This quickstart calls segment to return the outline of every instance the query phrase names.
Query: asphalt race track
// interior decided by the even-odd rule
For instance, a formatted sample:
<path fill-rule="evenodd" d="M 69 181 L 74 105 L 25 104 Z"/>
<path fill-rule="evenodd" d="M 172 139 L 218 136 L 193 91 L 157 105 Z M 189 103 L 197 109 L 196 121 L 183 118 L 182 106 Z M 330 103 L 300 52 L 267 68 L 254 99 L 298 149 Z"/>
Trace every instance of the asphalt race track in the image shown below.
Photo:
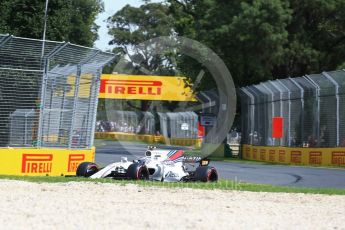
<path fill-rule="evenodd" d="M 242 163 L 218 162 L 214 161 L 210 163 L 217 168 L 220 178 L 255 183 L 299 187 L 322 188 L 345 188 L 345 169 L 333 169 L 291 166 L 254 164 Z M 138 143 L 104 141 L 103 141 L 96 141 L 96 162 L 102 165 L 105 165 L 120 160 L 121 157 L 127 157 L 130 161 L 144 155 L 147 145 Z M 172 149 L 176 149 L 176 147 L 164 146 L 158 146 L 159 148 Z"/>

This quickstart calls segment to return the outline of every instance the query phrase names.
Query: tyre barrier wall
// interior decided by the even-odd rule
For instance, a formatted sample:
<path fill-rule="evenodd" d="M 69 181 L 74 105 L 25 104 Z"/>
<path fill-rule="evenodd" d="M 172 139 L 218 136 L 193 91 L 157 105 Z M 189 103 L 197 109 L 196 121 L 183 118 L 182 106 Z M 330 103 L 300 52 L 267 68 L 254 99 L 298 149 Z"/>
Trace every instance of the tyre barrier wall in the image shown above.
<path fill-rule="evenodd" d="M 177 138 L 170 138 L 169 140 L 171 145 L 184 146 L 194 146 L 196 148 L 201 148 L 202 143 L 202 139 L 201 138 L 197 139 L 193 139 Z M 166 141 L 167 145 L 169 143 L 167 139 Z"/>
<path fill-rule="evenodd" d="M 243 159 L 250 160 L 267 162 L 274 163 L 288 164 L 297 165 L 322 166 L 338 166 L 345 167 L 345 148 L 299 148 L 277 147 L 265 147 L 259 146 L 243 145 L 242 152 L 243 150 Z"/>
<path fill-rule="evenodd" d="M 149 143 L 154 143 L 155 137 L 154 135 L 141 135 L 129 133 L 113 132 L 96 132 L 95 134 L 95 138 L 98 139 L 114 140 L 121 141 L 139 141 Z"/>
<path fill-rule="evenodd" d="M 94 147 L 88 150 L 77 150 L 71 149 L 67 150 L 63 149 L 50 149 L 14 148 L 0 148 L 0 174 L 3 175 L 38 176 L 70 176 L 75 175 L 78 165 L 82 162 L 87 161 L 94 162 L 95 156 L 95 149 Z"/>
<path fill-rule="evenodd" d="M 147 143 L 151 144 L 158 143 L 175 145 L 180 146 L 193 146 L 196 148 L 201 148 L 202 143 L 202 139 L 200 138 L 195 139 L 181 138 L 165 138 L 164 136 L 146 135 L 134 134 L 130 133 L 110 132 L 96 132 L 95 134 L 95 138 L 98 139 L 112 140 L 119 141 L 138 141 Z"/>

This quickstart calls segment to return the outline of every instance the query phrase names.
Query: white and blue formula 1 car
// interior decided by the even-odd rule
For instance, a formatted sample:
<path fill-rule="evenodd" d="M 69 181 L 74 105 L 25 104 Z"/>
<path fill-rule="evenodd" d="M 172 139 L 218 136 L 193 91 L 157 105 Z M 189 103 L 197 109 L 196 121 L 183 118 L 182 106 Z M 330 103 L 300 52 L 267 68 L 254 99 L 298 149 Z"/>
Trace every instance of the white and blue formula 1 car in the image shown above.
<path fill-rule="evenodd" d="M 209 166 L 209 160 L 198 157 L 193 157 L 183 156 L 184 152 L 183 150 L 158 150 L 153 147 L 149 147 L 144 157 L 133 161 L 128 161 L 126 157 L 122 157 L 120 162 L 116 162 L 108 165 L 103 168 L 99 168 L 97 164 L 90 162 L 84 162 L 80 164 L 77 169 L 76 175 L 80 177 L 101 178 L 127 179 L 132 180 L 150 180 L 166 182 L 186 182 L 191 181 L 214 182 L 218 181 L 218 175 L 217 170 L 213 167 Z M 198 166 L 193 165 L 198 162 Z"/>

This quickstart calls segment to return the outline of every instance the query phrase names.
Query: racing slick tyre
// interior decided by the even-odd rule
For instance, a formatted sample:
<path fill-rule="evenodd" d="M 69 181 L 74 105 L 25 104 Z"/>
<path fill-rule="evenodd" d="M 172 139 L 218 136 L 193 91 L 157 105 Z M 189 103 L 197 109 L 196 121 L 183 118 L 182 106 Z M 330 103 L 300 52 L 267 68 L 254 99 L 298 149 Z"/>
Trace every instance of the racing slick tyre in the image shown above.
<path fill-rule="evenodd" d="M 77 168 L 76 175 L 76 176 L 81 177 L 89 177 L 93 175 L 94 174 L 99 171 L 99 166 L 98 168 L 97 164 L 90 162 L 84 162 L 80 164 L 79 164 Z"/>
<path fill-rule="evenodd" d="M 127 170 L 127 177 L 132 180 L 148 180 L 149 178 L 149 172 L 146 166 L 140 163 L 134 163 L 130 165 Z"/>
<path fill-rule="evenodd" d="M 195 174 L 195 178 L 197 181 L 208 182 L 216 182 L 218 179 L 218 175 L 217 171 L 214 167 L 206 166 L 200 166 L 196 169 Z"/>

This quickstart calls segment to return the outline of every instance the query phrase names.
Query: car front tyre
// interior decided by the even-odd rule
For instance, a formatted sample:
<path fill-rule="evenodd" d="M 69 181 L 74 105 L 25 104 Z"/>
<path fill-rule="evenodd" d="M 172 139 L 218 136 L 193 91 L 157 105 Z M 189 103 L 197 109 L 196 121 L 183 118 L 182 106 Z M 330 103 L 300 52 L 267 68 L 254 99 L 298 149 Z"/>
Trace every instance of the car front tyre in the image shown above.
<path fill-rule="evenodd" d="M 196 169 L 195 174 L 195 178 L 197 181 L 208 182 L 217 182 L 218 180 L 218 175 L 217 171 L 214 167 L 208 166 L 200 166 Z"/>
<path fill-rule="evenodd" d="M 93 175 L 94 174 L 99 171 L 99 169 L 98 165 L 92 162 L 84 162 L 80 164 L 79 164 L 77 168 L 76 175 L 76 176 L 81 177 L 89 177 Z"/>
<path fill-rule="evenodd" d="M 128 179 L 135 180 L 148 180 L 149 178 L 149 171 L 145 165 L 138 163 L 134 163 L 130 165 L 127 170 L 127 175 Z"/>

